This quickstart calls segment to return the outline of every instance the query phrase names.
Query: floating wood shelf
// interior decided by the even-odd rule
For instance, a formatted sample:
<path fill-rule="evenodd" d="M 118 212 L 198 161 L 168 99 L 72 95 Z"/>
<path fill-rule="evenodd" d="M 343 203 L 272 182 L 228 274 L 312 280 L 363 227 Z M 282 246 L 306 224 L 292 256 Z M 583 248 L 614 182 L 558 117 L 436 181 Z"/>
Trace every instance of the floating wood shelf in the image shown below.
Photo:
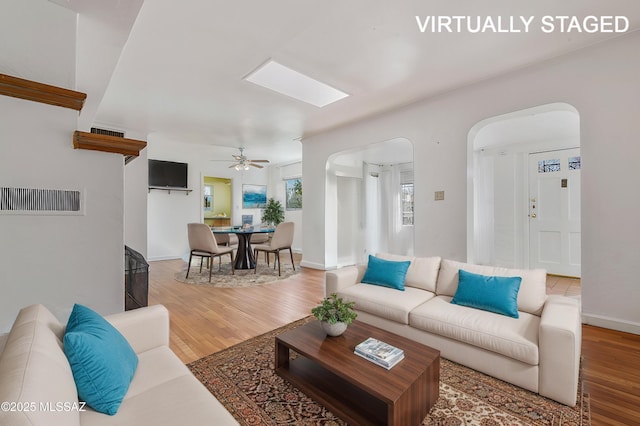
<path fill-rule="evenodd" d="M 38 102 L 72 109 L 80 111 L 82 108 L 87 95 L 84 93 L 19 78 L 3 74 L 0 74 L 0 94 Z"/>
<path fill-rule="evenodd" d="M 130 157 L 135 157 L 139 156 L 140 151 L 146 147 L 147 142 L 139 140 L 130 139 L 114 136 L 83 132 L 75 130 L 73 138 L 73 144 L 74 148 L 92 150 L 122 154 L 130 160 Z"/>

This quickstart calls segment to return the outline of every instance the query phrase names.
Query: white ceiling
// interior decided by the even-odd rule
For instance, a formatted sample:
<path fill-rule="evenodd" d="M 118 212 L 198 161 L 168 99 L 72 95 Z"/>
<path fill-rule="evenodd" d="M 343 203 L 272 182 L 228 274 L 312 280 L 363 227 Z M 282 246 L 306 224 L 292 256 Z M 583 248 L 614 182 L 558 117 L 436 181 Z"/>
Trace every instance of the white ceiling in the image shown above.
<path fill-rule="evenodd" d="M 540 17 L 547 15 L 587 16 L 623 15 L 629 18 L 632 30 L 640 28 L 640 1 L 634 0 L 457 0 L 349 0 L 330 2 L 319 0 L 181 0 L 148 0 L 142 5 L 98 108 L 94 122 L 114 128 L 132 129 L 160 140 L 246 148 L 248 157 L 268 157 L 272 162 L 289 161 L 300 157 L 300 138 L 412 102 L 528 66 L 610 38 L 617 34 L 560 33 L 546 34 L 540 30 Z M 352 95 L 323 108 L 311 106 L 244 81 L 243 77 L 270 58 Z M 514 16 L 536 16 L 536 22 L 528 33 L 420 33 L 415 15 Z M 54 0 L 83 14 L 111 15 L 104 11 L 106 3 L 122 12 L 121 0 Z"/>

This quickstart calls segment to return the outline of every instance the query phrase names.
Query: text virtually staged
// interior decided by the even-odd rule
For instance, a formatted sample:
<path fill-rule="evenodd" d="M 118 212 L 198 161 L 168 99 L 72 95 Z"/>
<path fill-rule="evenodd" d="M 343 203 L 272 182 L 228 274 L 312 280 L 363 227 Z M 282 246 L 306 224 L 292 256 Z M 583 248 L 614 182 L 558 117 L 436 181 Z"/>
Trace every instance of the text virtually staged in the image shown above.
<path fill-rule="evenodd" d="M 429 16 L 414 16 L 420 32 L 425 33 L 525 33 L 537 31 L 544 33 L 624 33 L 628 31 L 630 26 L 629 19 L 625 16 L 596 16 L 590 15 L 585 17 L 571 16 L 554 16 L 548 15 L 540 17 L 532 16 L 492 16 L 433 15 Z"/>

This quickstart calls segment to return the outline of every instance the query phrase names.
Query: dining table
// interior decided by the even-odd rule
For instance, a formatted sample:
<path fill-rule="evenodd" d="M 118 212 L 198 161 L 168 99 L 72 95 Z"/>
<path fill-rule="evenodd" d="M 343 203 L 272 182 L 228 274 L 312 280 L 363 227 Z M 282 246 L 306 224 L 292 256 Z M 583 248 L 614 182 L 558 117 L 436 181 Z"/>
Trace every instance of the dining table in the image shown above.
<path fill-rule="evenodd" d="M 254 226 L 211 227 L 211 229 L 214 234 L 235 234 L 238 239 L 238 246 L 235 261 L 235 269 L 254 269 L 256 266 L 256 262 L 251 245 L 251 235 L 258 233 L 272 233 L 275 231 L 275 227 L 267 226 L 259 226 Z"/>

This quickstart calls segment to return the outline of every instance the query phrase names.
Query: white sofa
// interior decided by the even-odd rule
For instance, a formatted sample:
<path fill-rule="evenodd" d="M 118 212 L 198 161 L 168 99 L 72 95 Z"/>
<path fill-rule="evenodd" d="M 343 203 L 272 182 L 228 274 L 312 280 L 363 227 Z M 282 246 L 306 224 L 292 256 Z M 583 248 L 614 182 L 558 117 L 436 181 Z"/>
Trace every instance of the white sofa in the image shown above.
<path fill-rule="evenodd" d="M 546 296 L 546 272 L 542 270 L 518 270 L 462 263 L 437 257 L 415 258 L 378 253 L 379 258 L 396 261 L 411 260 L 406 276 L 405 291 L 369 284 L 360 283 L 368 265 L 350 266 L 326 273 L 326 295 L 336 293 L 346 301 L 354 301 L 359 320 L 420 342 L 441 351 L 443 357 L 529 390 L 567 405 L 574 406 L 576 401 L 581 348 L 581 317 L 579 301 L 566 296 Z M 519 318 L 514 318 L 486 311 L 450 303 L 457 290 L 459 269 L 478 274 L 492 276 L 522 277 L 517 299 Z"/>
<path fill-rule="evenodd" d="M 128 341 L 138 356 L 138 366 L 127 393 L 117 413 L 111 416 L 94 411 L 88 407 L 81 409 L 72 372 L 63 349 L 63 337 L 66 325 L 62 324 L 42 305 L 32 305 L 21 310 L 13 325 L 0 358 L 0 401 L 3 405 L 0 411 L 0 424 L 13 426 L 28 425 L 56 426 L 61 425 L 223 425 L 238 425 L 236 421 L 221 404 L 195 377 L 169 348 L 169 314 L 164 306 L 155 305 L 105 317 Z"/>

